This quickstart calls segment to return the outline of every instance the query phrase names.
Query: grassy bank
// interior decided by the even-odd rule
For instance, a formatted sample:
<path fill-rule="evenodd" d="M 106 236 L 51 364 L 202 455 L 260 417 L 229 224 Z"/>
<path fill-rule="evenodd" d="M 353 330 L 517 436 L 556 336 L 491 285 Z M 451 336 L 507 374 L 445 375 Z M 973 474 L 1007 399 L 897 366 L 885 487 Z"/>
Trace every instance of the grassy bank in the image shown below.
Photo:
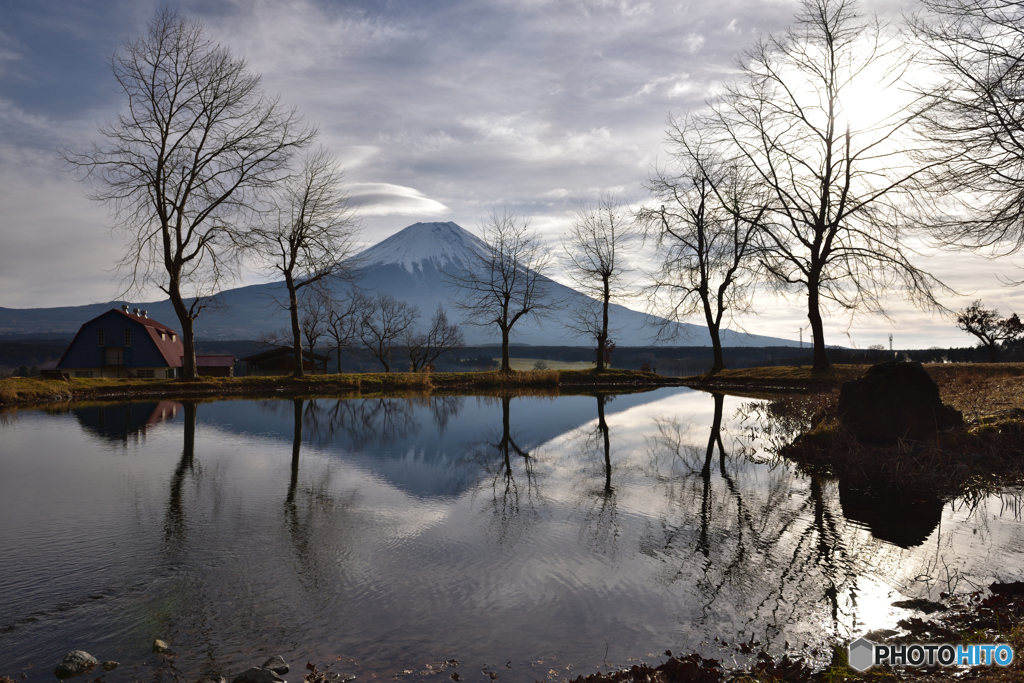
<path fill-rule="evenodd" d="M 679 384 L 678 380 L 635 371 L 611 370 L 601 373 L 588 370 L 543 370 L 515 372 L 506 375 L 498 372 L 431 373 L 372 373 L 321 375 L 310 375 L 300 379 L 289 377 L 202 378 L 198 380 L 82 379 L 58 380 L 14 377 L 0 380 L 0 407 L 60 401 L 137 399 L 163 399 L 226 396 L 351 396 L 418 395 L 528 390 L 546 390 L 572 393 L 580 391 L 605 389 L 619 391 Z"/>

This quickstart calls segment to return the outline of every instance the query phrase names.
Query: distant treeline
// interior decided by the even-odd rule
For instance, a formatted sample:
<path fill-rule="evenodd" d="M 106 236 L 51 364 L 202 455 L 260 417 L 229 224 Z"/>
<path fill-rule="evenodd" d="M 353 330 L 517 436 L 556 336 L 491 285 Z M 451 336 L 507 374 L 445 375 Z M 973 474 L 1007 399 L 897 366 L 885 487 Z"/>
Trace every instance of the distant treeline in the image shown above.
<path fill-rule="evenodd" d="M 616 368 L 638 370 L 646 364 L 650 369 L 667 376 L 685 376 L 708 372 L 712 363 L 712 347 L 618 347 L 612 354 L 611 365 Z M 827 352 L 832 363 L 870 364 L 897 358 L 928 362 L 986 362 L 988 358 L 985 348 L 968 347 L 962 348 L 906 350 L 870 350 L 831 348 Z M 4 339 L 0 336 L 0 376 L 15 374 L 38 374 L 38 367 L 48 360 L 59 360 L 69 343 L 71 338 Z M 789 347 L 734 347 L 723 349 L 726 366 L 734 368 L 780 365 L 806 365 L 811 363 L 813 349 Z M 468 346 L 445 354 L 434 364 L 437 371 L 467 371 L 492 369 L 498 365 L 493 359 L 501 357 L 500 345 Z M 543 346 L 513 345 L 510 352 L 513 357 L 552 361 L 586 362 L 595 360 L 595 349 L 581 346 Z M 234 354 L 237 359 L 261 352 L 268 347 L 253 340 L 197 340 L 197 354 Z M 380 362 L 364 349 L 342 350 L 341 370 L 345 372 L 378 371 Z M 1002 348 L 1001 360 L 1005 362 L 1024 362 L 1024 342 L 1018 342 Z M 337 372 L 337 357 L 334 351 L 321 346 L 315 349 L 318 354 L 328 355 L 327 372 Z M 400 360 L 400 351 L 396 349 L 395 370 L 406 370 Z M 236 375 L 245 375 L 244 362 L 236 366 Z"/>

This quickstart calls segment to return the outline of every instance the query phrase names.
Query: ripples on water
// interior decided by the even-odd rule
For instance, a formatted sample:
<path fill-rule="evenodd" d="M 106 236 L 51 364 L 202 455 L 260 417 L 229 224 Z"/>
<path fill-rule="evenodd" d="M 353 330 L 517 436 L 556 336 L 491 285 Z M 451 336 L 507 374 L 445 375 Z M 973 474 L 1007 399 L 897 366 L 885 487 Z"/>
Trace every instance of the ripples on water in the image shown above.
<path fill-rule="evenodd" d="M 0 674 L 51 680 L 53 667 L 70 648 L 124 663 L 107 681 L 149 676 L 160 666 L 190 681 L 212 673 L 229 674 L 279 653 L 292 663 L 294 680 L 307 660 L 370 677 L 456 657 L 464 679 L 492 666 L 504 680 L 533 680 L 657 660 L 664 649 L 731 658 L 719 644 L 759 640 L 779 655 L 787 644 L 805 654 L 854 634 L 892 624 L 905 613 L 891 602 L 1022 577 L 1020 513 L 1010 493 L 970 505 L 915 500 L 888 510 L 831 480 L 805 477 L 767 455 L 737 410 L 745 400 L 666 388 L 650 393 L 604 397 L 311 400 L 130 403 L 83 406 L 60 412 L 27 411 L 0 424 L 0 525 L 5 571 L 0 587 Z M 161 665 L 148 650 L 154 637 L 171 642 L 177 657 Z"/>

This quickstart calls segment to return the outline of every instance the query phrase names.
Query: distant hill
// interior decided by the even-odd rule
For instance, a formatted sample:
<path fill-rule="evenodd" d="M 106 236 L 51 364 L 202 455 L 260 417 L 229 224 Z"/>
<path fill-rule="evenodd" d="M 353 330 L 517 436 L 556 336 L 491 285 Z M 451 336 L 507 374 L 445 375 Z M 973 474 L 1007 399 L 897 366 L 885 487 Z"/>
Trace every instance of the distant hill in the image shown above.
<path fill-rule="evenodd" d="M 439 303 L 444 306 L 452 319 L 459 319 L 462 313 L 451 304 L 461 295 L 458 289 L 442 276 L 445 271 L 473 267 L 484 245 L 480 239 L 452 222 L 414 224 L 364 251 L 356 257 L 355 284 L 371 293 L 385 292 L 419 307 L 422 315 L 420 323 L 426 325 Z M 262 332 L 287 326 L 287 315 L 274 301 L 286 298 L 283 282 L 228 289 L 221 293 L 218 309 L 204 313 L 196 322 L 196 336 L 200 339 L 253 339 Z M 83 306 L 24 309 L 0 308 L 0 335 L 69 334 L 75 332 L 82 323 L 124 303 L 147 311 L 149 316 L 173 327 L 178 323 L 168 300 L 146 303 L 116 301 Z M 555 315 L 545 322 L 526 317 L 513 328 L 512 341 L 519 344 L 542 345 L 591 345 L 594 341 L 572 333 Z M 619 346 L 643 346 L 652 344 L 655 324 L 661 319 L 614 304 L 611 308 L 612 338 Z M 732 347 L 797 346 L 796 341 L 724 330 L 722 336 L 723 345 Z M 545 280 L 549 293 L 567 308 L 586 305 L 590 301 L 585 295 L 551 280 Z M 710 344 L 706 328 L 699 325 L 679 324 L 676 345 L 706 345 Z M 463 325 L 467 345 L 498 343 L 497 329 Z"/>

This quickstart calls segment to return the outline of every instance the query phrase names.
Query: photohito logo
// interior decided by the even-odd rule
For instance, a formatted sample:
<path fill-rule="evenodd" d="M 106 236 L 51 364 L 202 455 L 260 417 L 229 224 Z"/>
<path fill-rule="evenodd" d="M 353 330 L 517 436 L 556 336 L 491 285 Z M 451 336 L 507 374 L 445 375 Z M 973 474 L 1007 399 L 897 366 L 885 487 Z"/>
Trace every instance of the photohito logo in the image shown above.
<path fill-rule="evenodd" d="M 953 665 L 962 666 L 995 665 L 1006 666 L 1013 662 L 1014 652 L 1011 646 L 1004 644 L 912 644 L 892 643 L 884 645 L 874 643 L 862 637 L 850 643 L 848 647 L 848 664 L 855 670 L 862 672 L 874 665 L 885 664 L 911 666 Z"/>

